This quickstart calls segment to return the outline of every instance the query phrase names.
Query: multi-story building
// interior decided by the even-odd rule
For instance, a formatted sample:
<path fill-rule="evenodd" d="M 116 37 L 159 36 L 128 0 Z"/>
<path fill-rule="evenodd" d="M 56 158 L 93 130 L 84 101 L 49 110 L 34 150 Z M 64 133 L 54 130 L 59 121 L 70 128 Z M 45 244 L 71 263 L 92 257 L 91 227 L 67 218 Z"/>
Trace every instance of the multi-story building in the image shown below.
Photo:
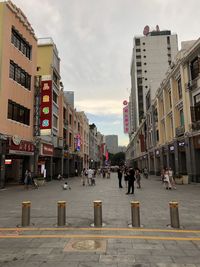
<path fill-rule="evenodd" d="M 154 99 L 156 91 L 165 75 L 165 73 L 176 55 L 178 50 L 178 43 L 176 34 L 171 34 L 171 31 L 168 30 L 160 31 L 158 26 L 156 27 L 156 31 L 149 31 L 149 27 L 145 26 L 144 36 L 134 36 L 134 44 L 132 56 L 131 69 L 130 73 L 131 75 L 131 95 L 130 99 L 131 105 L 131 123 L 130 132 L 136 131 L 139 124 L 145 116 L 146 112 L 148 109 L 152 99 Z"/>
<path fill-rule="evenodd" d="M 64 94 L 66 98 L 68 103 L 74 108 L 74 91 L 65 91 Z"/>
<path fill-rule="evenodd" d="M 114 154 L 118 153 L 118 136 L 116 135 L 106 135 L 105 138 L 105 140 L 108 152 Z"/>
<path fill-rule="evenodd" d="M 40 115 L 40 150 L 38 164 L 38 172 L 42 173 L 45 169 L 46 176 L 51 179 L 57 175 L 62 172 L 63 153 L 62 148 L 63 150 L 63 133 L 59 131 L 59 116 L 60 112 L 59 107 L 60 81 L 60 59 L 58 55 L 58 51 L 55 44 L 51 38 L 42 38 L 38 40 L 37 63 L 37 76 L 41 78 L 41 82 Z"/>
<path fill-rule="evenodd" d="M 200 181 L 200 167 L 199 163 L 200 149 L 200 104 L 200 62 L 199 58 L 200 50 L 200 38 L 195 42 L 188 42 L 177 55 L 175 60 L 169 69 L 164 79 L 156 92 L 156 96 L 152 102 L 151 106 L 153 116 L 147 116 L 145 121 L 142 122 L 132 138 L 127 150 L 128 159 L 140 168 L 147 166 L 150 172 L 154 174 L 160 174 L 161 169 L 165 167 L 171 167 L 176 175 L 185 175 L 189 177 L 189 181 Z M 152 125 L 152 133 L 144 125 Z M 145 143 L 145 149 L 143 149 L 142 143 Z"/>
<path fill-rule="evenodd" d="M 1 108 L 0 117 L 0 187 L 2 187 L 9 182 L 18 182 L 23 181 L 25 170 L 29 169 L 34 173 L 34 146 L 33 133 L 34 95 L 34 76 L 36 72 L 36 63 L 37 41 L 34 31 L 23 12 L 10 1 L 0 2 L 0 104 Z"/>

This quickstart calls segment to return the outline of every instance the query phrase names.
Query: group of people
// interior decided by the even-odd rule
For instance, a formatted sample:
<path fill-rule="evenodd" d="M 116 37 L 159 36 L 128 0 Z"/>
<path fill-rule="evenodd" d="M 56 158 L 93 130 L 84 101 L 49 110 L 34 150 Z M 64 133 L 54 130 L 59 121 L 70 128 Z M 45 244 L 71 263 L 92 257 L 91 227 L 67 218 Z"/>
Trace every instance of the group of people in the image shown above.
<path fill-rule="evenodd" d="M 176 189 L 175 181 L 173 175 L 174 177 L 173 173 L 173 169 L 172 171 L 171 167 L 169 168 L 164 168 L 161 173 L 161 179 L 164 185 L 167 190 L 174 189 Z"/>
<path fill-rule="evenodd" d="M 117 170 L 119 183 L 119 188 L 123 188 L 122 183 L 122 178 L 124 173 L 124 179 L 126 188 L 128 187 L 127 193 L 125 194 L 134 194 L 134 186 L 135 180 L 137 184 L 137 188 L 140 189 L 141 187 L 141 173 L 139 169 L 137 168 L 135 168 L 119 167 L 118 172 Z"/>
<path fill-rule="evenodd" d="M 26 189 L 28 190 L 30 186 L 32 186 L 37 189 L 38 189 L 38 187 L 37 183 L 33 178 L 30 170 L 28 168 L 25 172 L 24 182 L 25 188 Z"/>
<path fill-rule="evenodd" d="M 82 185 L 85 186 L 86 184 L 90 186 L 92 186 L 96 185 L 96 180 L 97 170 L 95 169 L 91 169 L 93 168 L 86 169 L 84 168 L 81 173 L 81 175 Z"/>

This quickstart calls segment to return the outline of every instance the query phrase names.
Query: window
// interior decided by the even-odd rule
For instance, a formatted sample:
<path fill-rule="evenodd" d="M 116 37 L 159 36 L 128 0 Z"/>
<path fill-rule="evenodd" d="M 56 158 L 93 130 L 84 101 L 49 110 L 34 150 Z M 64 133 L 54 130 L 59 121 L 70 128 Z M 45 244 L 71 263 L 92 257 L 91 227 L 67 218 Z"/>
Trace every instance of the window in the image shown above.
<path fill-rule="evenodd" d="M 141 62 L 137 62 L 136 64 L 137 66 L 141 66 L 142 65 Z"/>
<path fill-rule="evenodd" d="M 147 73 L 147 70 L 143 71 L 146 73 Z"/>
<path fill-rule="evenodd" d="M 180 112 L 180 126 L 184 126 L 184 116 L 183 109 L 181 109 Z"/>
<path fill-rule="evenodd" d="M 146 55 L 142 56 L 145 58 L 146 58 Z"/>
<path fill-rule="evenodd" d="M 69 118 L 69 124 L 72 125 L 72 115 L 70 113 Z"/>
<path fill-rule="evenodd" d="M 72 147 L 72 133 L 69 133 L 69 147 Z"/>
<path fill-rule="evenodd" d="M 147 49 L 143 49 L 144 53 L 146 50 Z"/>
<path fill-rule="evenodd" d="M 170 38 L 171 37 L 167 36 L 167 44 L 170 45 Z"/>
<path fill-rule="evenodd" d="M 54 71 L 53 73 L 53 80 L 56 85 L 58 85 L 58 77 Z"/>
<path fill-rule="evenodd" d="M 58 101 L 58 97 L 57 94 L 53 91 L 53 100 L 57 105 Z"/>
<path fill-rule="evenodd" d="M 156 139 L 158 143 L 159 140 L 159 130 L 156 130 Z"/>
<path fill-rule="evenodd" d="M 169 101 L 170 109 L 172 107 L 171 94 L 171 90 L 169 93 Z"/>
<path fill-rule="evenodd" d="M 143 45 L 145 45 L 145 42 L 143 42 Z"/>
<path fill-rule="evenodd" d="M 31 59 L 31 49 L 32 49 L 28 42 L 18 33 L 18 31 L 13 28 L 12 27 L 11 39 L 11 43 L 27 57 L 27 58 Z"/>
<path fill-rule="evenodd" d="M 54 114 L 53 116 L 53 127 L 56 128 L 58 127 L 58 119 Z"/>
<path fill-rule="evenodd" d="M 9 120 L 10 119 L 27 125 L 30 125 L 30 110 L 24 107 L 19 104 L 16 103 L 11 100 L 8 100 L 8 112 L 7 116 Z"/>
<path fill-rule="evenodd" d="M 140 46 L 140 39 L 135 39 L 135 44 L 136 46 Z"/>
<path fill-rule="evenodd" d="M 180 100 L 182 97 L 182 89 L 181 82 L 181 78 L 179 78 L 177 83 L 178 85 L 178 94 Z"/>
<path fill-rule="evenodd" d="M 9 77 L 29 90 L 30 90 L 31 86 L 31 76 L 27 73 L 25 71 L 12 61 L 10 61 Z"/>
<path fill-rule="evenodd" d="M 145 65 L 147 65 L 146 61 L 144 64 Z"/>
<path fill-rule="evenodd" d="M 136 55 L 136 59 L 141 59 L 141 55 Z"/>
<path fill-rule="evenodd" d="M 200 62 L 198 57 L 196 57 L 191 63 L 191 74 L 192 80 L 196 78 L 197 77 L 198 77 L 200 69 L 200 65 L 199 67 Z"/>
<path fill-rule="evenodd" d="M 141 49 L 136 49 L 136 52 L 141 52 Z"/>

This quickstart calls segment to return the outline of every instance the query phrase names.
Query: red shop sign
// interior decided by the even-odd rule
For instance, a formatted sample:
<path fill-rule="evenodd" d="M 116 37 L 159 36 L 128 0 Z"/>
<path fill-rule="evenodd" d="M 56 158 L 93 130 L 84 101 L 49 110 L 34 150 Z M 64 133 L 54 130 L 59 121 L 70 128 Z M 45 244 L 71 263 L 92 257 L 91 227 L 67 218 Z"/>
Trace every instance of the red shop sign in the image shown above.
<path fill-rule="evenodd" d="M 41 97 L 40 116 L 40 123 L 41 135 L 43 130 L 45 130 L 45 134 L 47 129 L 50 131 L 52 127 L 52 82 L 51 80 L 41 81 Z"/>
<path fill-rule="evenodd" d="M 14 154 L 30 154 L 30 155 L 34 153 L 34 144 L 31 142 L 23 140 L 20 141 L 18 145 L 16 143 L 15 145 L 12 139 L 10 141 L 9 149 L 9 153 Z"/>
<path fill-rule="evenodd" d="M 41 154 L 44 155 L 49 156 L 53 156 L 53 153 L 54 149 L 53 145 L 47 144 L 42 144 L 42 149 Z"/>

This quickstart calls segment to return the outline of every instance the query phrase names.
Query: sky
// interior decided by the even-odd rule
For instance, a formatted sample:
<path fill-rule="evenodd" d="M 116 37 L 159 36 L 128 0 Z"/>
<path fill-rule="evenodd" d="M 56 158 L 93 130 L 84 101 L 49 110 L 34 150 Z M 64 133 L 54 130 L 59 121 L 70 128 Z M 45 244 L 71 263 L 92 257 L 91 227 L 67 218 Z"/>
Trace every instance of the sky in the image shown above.
<path fill-rule="evenodd" d="M 130 93 L 131 84 L 130 73 L 130 67 L 134 35 L 143 35 L 143 28 L 148 24 L 152 30 L 158 25 L 162 31 L 168 29 L 178 34 L 179 46 L 181 41 L 192 40 L 199 38 L 199 20 L 200 0 L 194 0 L 187 1 L 179 0 L 67 0 L 13 0 L 13 3 L 17 5 L 26 15 L 34 30 L 37 38 L 48 37 L 52 37 L 57 47 L 61 61 L 61 75 L 65 90 L 74 91 L 75 95 L 75 107 L 80 111 L 85 111 L 90 123 L 95 123 L 98 129 L 102 134 L 107 135 L 113 134 L 118 135 L 118 139 L 119 145 L 128 145 L 128 136 L 123 133 L 123 116 L 122 112 L 123 104 L 123 100 L 128 100 Z"/>

